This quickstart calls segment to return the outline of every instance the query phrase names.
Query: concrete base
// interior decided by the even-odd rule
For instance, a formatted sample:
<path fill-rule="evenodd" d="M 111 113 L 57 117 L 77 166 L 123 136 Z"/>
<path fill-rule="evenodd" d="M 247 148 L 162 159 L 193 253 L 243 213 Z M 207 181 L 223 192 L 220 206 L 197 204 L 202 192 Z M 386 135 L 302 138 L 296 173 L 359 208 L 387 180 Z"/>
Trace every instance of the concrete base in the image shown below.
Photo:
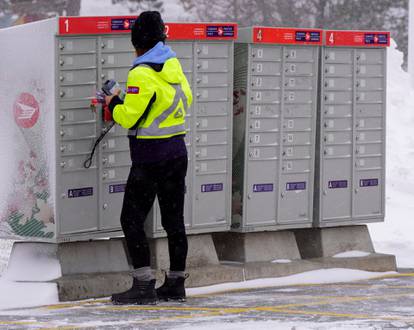
<path fill-rule="evenodd" d="M 338 227 L 328 228 L 315 228 L 295 230 L 295 234 L 301 257 L 305 259 L 325 257 L 330 257 L 342 252 L 357 250 L 374 253 L 374 249 L 368 229 L 366 225 L 359 225 L 357 226 Z"/>
<path fill-rule="evenodd" d="M 219 259 L 222 261 L 253 262 L 271 261 L 277 259 L 289 259 L 291 260 L 300 259 L 300 256 L 294 233 L 290 231 L 274 231 L 272 232 L 233 233 L 233 232 L 217 233 L 213 234 L 214 241 Z"/>
<path fill-rule="evenodd" d="M 215 235 L 215 242 L 223 259 L 233 259 L 233 262 L 225 262 L 219 263 L 211 235 L 195 235 L 189 237 L 189 255 L 187 272 L 191 275 L 186 282 L 186 287 L 196 287 L 229 282 L 236 282 L 260 278 L 279 277 L 324 268 L 348 268 L 379 272 L 396 271 L 395 256 L 373 253 L 363 258 L 337 258 L 327 257 L 299 260 L 299 252 L 291 232 L 266 232 L 245 234 L 227 233 L 230 235 Z M 15 243 L 6 274 L 9 280 L 33 282 L 56 282 L 60 301 L 67 301 L 108 296 L 114 293 L 124 291 L 130 287 L 132 279 L 129 273 L 130 268 L 122 239 L 56 244 L 44 243 Z M 333 254 L 347 250 L 367 250 L 365 226 L 346 231 L 343 243 L 334 244 L 331 240 L 337 239 L 335 231 L 328 231 L 315 236 L 321 238 L 312 240 L 319 249 L 310 249 L 315 256 L 317 251 Z M 164 276 L 160 269 L 168 269 L 168 252 L 166 239 L 159 239 L 151 242 L 154 254 L 153 264 L 157 267 L 157 282 L 162 283 Z M 365 240 L 364 245 L 354 243 L 349 245 L 345 244 L 352 233 L 361 240 Z M 271 263 L 276 259 L 292 259 L 290 263 Z M 246 260 L 241 263 L 236 260 Z"/>
<path fill-rule="evenodd" d="M 396 271 L 395 257 L 391 255 L 375 254 L 375 253 L 365 257 L 349 258 L 335 258 L 329 257 L 304 260 L 296 260 L 289 263 L 280 264 L 268 262 L 236 263 L 224 263 L 220 265 L 213 265 L 186 269 L 190 275 L 186 282 L 186 288 L 205 286 L 229 282 L 238 282 L 262 278 L 281 277 L 318 269 L 341 268 L 357 269 L 375 272 Z M 59 297 L 60 301 L 70 301 L 91 298 L 105 297 L 117 292 L 121 292 L 130 288 L 132 279 L 128 272 L 120 272 L 116 273 L 73 275 L 62 277 L 55 281 L 58 285 Z M 163 272 L 157 271 L 157 280 L 158 286 L 163 282 Z"/>
<path fill-rule="evenodd" d="M 216 251 L 211 234 L 203 234 L 199 235 L 192 235 L 188 236 L 188 246 L 187 267 L 190 268 L 202 267 L 206 265 L 218 265 L 219 262 Z M 151 258 L 151 266 L 155 269 L 169 269 L 169 263 L 168 242 L 167 238 L 159 238 L 150 240 Z"/>

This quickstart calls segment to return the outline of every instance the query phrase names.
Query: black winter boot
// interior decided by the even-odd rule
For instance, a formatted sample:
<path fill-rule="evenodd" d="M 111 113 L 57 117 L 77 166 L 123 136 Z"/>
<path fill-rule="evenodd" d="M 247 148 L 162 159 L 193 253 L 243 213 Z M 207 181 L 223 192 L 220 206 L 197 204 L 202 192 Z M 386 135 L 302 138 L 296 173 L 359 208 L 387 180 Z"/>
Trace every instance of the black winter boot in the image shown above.
<path fill-rule="evenodd" d="M 164 284 L 158 288 L 156 290 L 158 298 L 165 301 L 173 300 L 182 302 L 186 302 L 186 296 L 184 284 L 185 279 L 189 277 L 187 273 L 185 277 L 168 277 L 166 273 Z"/>
<path fill-rule="evenodd" d="M 155 305 L 157 302 L 157 296 L 155 288 L 155 279 L 148 281 L 140 281 L 133 277 L 133 283 L 132 288 L 124 292 L 117 294 L 112 294 L 111 301 L 116 305 L 131 304 L 144 305 Z"/>

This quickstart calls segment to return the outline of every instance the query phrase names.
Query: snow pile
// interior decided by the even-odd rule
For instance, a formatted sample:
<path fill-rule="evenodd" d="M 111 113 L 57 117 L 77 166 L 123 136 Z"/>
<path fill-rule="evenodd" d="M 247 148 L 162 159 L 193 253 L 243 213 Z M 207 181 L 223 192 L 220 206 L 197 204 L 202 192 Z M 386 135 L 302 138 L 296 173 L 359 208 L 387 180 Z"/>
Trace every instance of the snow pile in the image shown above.
<path fill-rule="evenodd" d="M 26 243 L 23 245 L 14 245 L 12 252 L 13 258 L 11 258 L 6 270 L 0 280 L 0 309 L 7 309 L 36 306 L 56 303 L 59 301 L 58 296 L 57 284 L 45 282 L 61 277 L 61 270 L 55 248 L 50 244 L 36 244 Z"/>
<path fill-rule="evenodd" d="M 277 259 L 270 262 L 272 263 L 283 264 L 289 263 L 293 262 L 289 259 Z"/>
<path fill-rule="evenodd" d="M 260 288 L 308 284 L 324 284 L 356 281 L 396 274 L 396 272 L 370 272 L 352 269 L 336 268 L 332 269 L 324 269 L 305 272 L 284 277 L 250 280 L 242 282 L 226 283 L 214 285 L 206 287 L 191 288 L 186 290 L 188 296 L 194 296 L 243 289 L 256 289 Z"/>
<path fill-rule="evenodd" d="M 348 251 L 340 253 L 337 254 L 332 257 L 335 258 L 352 258 L 361 257 L 365 257 L 371 254 L 370 252 L 361 251 L 355 250 L 351 250 L 353 251 Z"/>
<path fill-rule="evenodd" d="M 0 239 L 0 278 L 6 269 L 13 243 L 13 241 Z"/>
<path fill-rule="evenodd" d="M 394 41 L 388 51 L 387 94 L 387 156 L 386 167 L 387 171 L 386 184 L 386 218 L 384 223 L 369 225 L 370 230 L 376 251 L 396 255 L 398 267 L 414 267 L 414 241 L 413 237 L 414 229 L 413 215 L 414 211 L 414 137 L 413 133 L 414 123 L 414 89 L 410 88 L 410 76 L 400 68 L 403 61 L 403 54 L 396 50 L 396 45 Z"/>
<path fill-rule="evenodd" d="M 13 282 L 2 279 L 0 279 L 0 309 L 8 309 L 28 307 L 45 305 L 58 303 L 58 292 L 56 283 L 41 283 L 19 282 Z"/>

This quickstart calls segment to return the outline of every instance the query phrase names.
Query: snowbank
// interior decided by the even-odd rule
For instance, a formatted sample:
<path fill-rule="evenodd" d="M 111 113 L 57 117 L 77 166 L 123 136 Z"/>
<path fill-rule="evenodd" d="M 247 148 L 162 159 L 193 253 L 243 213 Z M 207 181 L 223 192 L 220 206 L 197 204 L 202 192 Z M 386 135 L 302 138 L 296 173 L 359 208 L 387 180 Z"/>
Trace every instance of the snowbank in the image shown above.
<path fill-rule="evenodd" d="M 387 123 L 386 196 L 386 214 L 385 223 L 369 225 L 370 230 L 375 247 L 378 252 L 394 254 L 397 258 L 398 267 L 414 267 L 414 240 L 413 236 L 414 230 L 414 137 L 413 133 L 414 123 L 414 89 L 410 88 L 410 78 L 407 72 L 402 70 L 403 54 L 396 50 L 396 45 L 393 41 L 388 51 L 387 94 Z"/>
<path fill-rule="evenodd" d="M 362 280 L 395 274 L 395 272 L 370 272 L 352 269 L 336 268 L 331 269 L 324 269 L 311 271 L 284 277 L 250 280 L 242 282 L 226 283 L 205 287 L 191 288 L 186 290 L 188 296 L 192 296 L 216 293 L 220 292 L 244 289 L 256 289 L 261 288 L 283 286 L 307 284 L 323 284 L 355 281 Z"/>
<path fill-rule="evenodd" d="M 57 284 L 53 283 L 40 283 L 16 282 L 8 281 L 4 279 L 0 279 L 0 309 L 8 309 L 29 307 L 54 304 L 59 302 L 58 295 Z"/>

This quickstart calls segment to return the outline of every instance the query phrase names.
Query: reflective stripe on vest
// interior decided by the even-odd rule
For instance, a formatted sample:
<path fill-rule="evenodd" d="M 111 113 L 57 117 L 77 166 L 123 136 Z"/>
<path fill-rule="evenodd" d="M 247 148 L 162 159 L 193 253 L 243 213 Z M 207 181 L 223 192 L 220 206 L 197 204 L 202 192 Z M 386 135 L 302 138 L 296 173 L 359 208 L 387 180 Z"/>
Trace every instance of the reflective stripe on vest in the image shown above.
<path fill-rule="evenodd" d="M 181 84 L 170 84 L 176 91 L 175 95 L 174 100 L 171 106 L 169 107 L 157 117 L 154 120 L 149 127 L 139 127 L 133 130 L 129 130 L 128 135 L 131 136 L 160 136 L 171 135 L 185 131 L 185 125 L 181 124 L 173 126 L 160 128 L 160 124 L 170 116 L 174 112 L 178 105 L 182 100 L 184 109 L 187 110 L 187 98 L 184 92 L 182 91 Z"/>

